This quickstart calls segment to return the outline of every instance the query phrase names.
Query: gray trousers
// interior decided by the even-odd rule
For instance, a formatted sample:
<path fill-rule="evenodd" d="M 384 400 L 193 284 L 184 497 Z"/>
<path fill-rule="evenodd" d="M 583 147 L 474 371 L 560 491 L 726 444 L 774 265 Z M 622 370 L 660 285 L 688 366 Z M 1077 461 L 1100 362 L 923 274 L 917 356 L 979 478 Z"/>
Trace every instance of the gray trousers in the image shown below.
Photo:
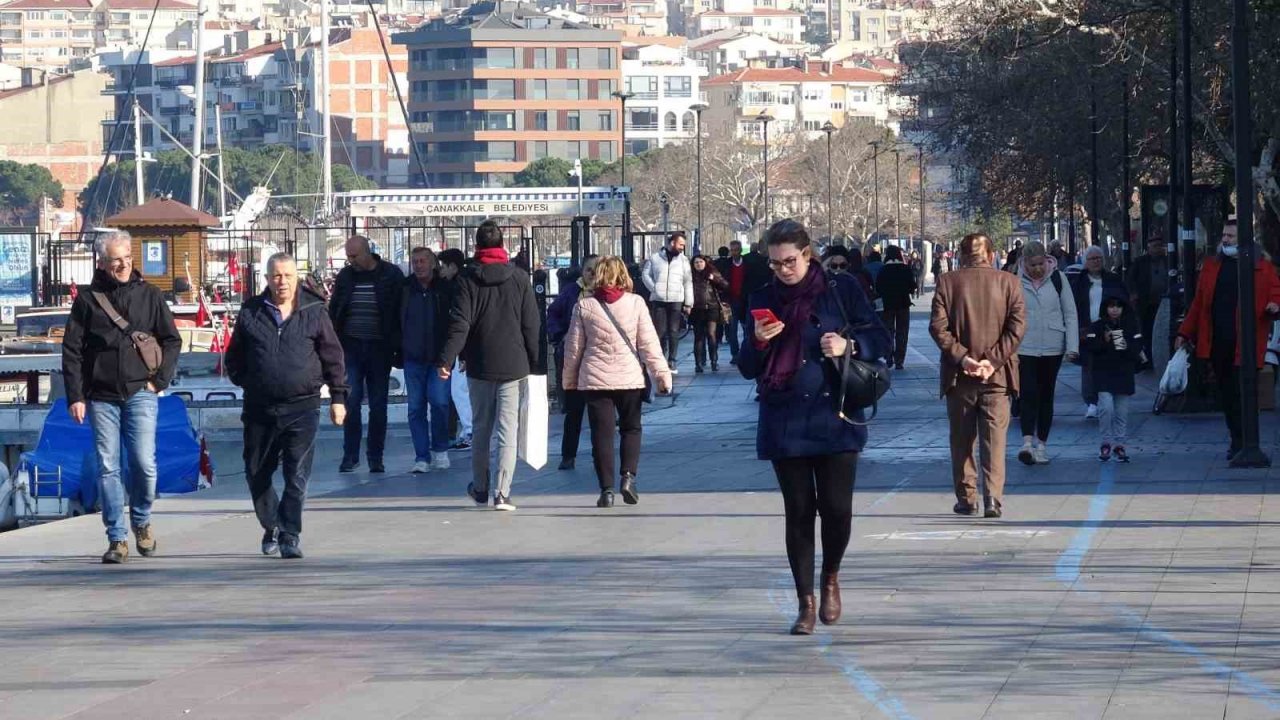
<path fill-rule="evenodd" d="M 1129 402 L 1131 396 L 1100 392 L 1098 395 L 1099 423 L 1102 442 L 1109 443 L 1114 446 L 1125 446 L 1127 439 L 1127 426 Z"/>
<path fill-rule="evenodd" d="M 490 489 L 490 450 L 495 428 L 497 437 L 498 469 L 496 481 L 496 493 L 505 497 L 510 495 L 511 485 L 517 462 L 520 389 L 520 381 L 496 382 L 467 378 L 473 417 L 472 456 L 473 483 L 476 489 Z"/>

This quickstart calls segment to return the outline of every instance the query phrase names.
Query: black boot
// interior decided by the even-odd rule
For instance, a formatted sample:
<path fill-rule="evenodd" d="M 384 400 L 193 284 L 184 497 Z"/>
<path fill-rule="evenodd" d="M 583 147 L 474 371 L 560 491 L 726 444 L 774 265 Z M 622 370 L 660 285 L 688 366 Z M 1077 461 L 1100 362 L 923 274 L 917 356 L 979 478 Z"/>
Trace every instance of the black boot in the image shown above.
<path fill-rule="evenodd" d="M 635 486 L 635 476 L 630 473 L 624 472 L 621 477 L 620 492 L 626 504 L 630 505 L 634 505 L 638 503 L 638 491 Z"/>
<path fill-rule="evenodd" d="M 612 490 L 602 490 L 596 504 L 600 508 L 612 508 L 614 505 L 614 496 Z"/>

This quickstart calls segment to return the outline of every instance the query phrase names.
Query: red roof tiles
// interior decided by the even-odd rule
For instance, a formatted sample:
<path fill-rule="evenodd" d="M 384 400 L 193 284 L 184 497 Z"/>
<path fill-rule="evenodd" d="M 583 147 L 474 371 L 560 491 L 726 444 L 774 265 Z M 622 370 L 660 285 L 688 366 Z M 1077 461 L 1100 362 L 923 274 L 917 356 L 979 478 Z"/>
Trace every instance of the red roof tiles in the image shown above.
<path fill-rule="evenodd" d="M 220 225 L 219 219 L 207 213 L 195 209 L 178 201 L 164 198 L 153 198 L 145 203 L 122 211 L 106 219 L 107 226 L 127 228 L 148 226 L 183 227 L 215 227 Z"/>

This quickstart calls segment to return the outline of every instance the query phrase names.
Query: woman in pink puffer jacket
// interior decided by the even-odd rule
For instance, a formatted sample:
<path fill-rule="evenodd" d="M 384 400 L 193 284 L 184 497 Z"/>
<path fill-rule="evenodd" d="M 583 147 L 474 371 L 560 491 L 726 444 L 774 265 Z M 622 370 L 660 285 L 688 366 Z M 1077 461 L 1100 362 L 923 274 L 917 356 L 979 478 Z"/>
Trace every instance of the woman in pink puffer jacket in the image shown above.
<path fill-rule="evenodd" d="M 624 263 L 618 257 L 604 257 L 597 264 L 593 281 L 575 307 L 565 343 L 562 383 L 565 389 L 581 391 L 584 395 L 591 433 L 593 459 L 601 490 L 597 507 L 613 507 L 614 446 L 613 437 L 616 428 L 621 438 L 621 474 L 620 491 L 626 503 L 634 505 L 639 501 L 635 480 L 641 445 L 641 411 L 644 400 L 645 366 L 655 378 L 659 393 L 670 392 L 671 375 L 645 302 L 632 292 L 632 281 Z"/>

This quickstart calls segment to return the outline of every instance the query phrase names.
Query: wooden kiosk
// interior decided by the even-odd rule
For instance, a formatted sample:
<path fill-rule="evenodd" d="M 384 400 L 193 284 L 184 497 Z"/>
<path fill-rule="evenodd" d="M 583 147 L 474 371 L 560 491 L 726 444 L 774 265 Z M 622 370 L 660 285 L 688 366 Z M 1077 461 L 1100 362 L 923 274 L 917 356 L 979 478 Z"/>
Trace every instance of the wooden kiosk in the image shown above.
<path fill-rule="evenodd" d="M 191 283 L 198 284 L 205 282 L 205 269 L 208 253 L 206 229 L 221 226 L 218 218 L 175 200 L 163 198 L 154 198 L 142 204 L 129 208 L 106 219 L 107 226 L 129 232 L 133 239 L 134 265 L 147 281 L 178 302 L 196 302 L 196 287 L 187 287 L 189 277 Z"/>

